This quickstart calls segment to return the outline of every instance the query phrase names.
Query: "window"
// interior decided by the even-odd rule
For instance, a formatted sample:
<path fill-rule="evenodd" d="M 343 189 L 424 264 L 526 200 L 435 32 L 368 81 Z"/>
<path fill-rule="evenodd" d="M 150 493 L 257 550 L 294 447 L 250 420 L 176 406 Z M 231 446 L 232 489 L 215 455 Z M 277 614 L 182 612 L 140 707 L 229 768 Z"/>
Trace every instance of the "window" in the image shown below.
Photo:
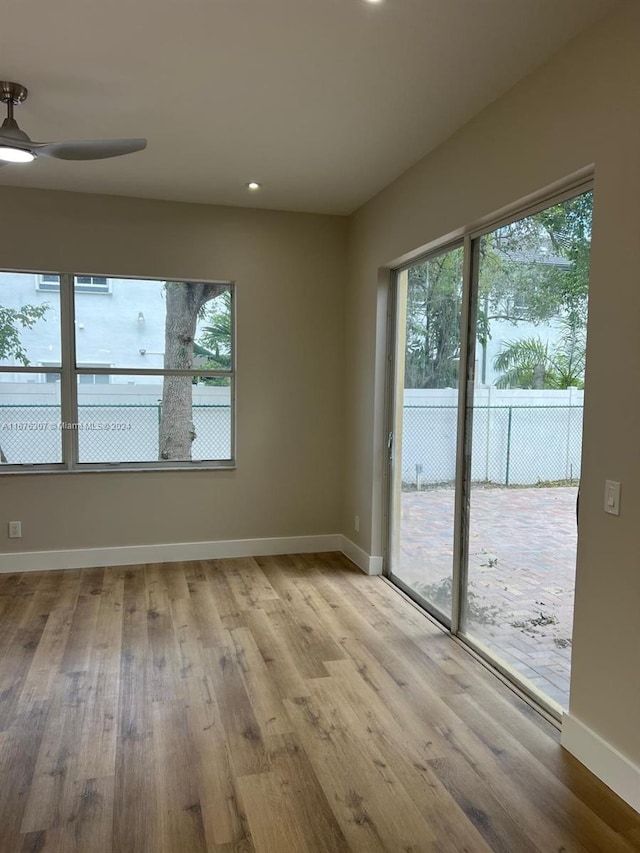
<path fill-rule="evenodd" d="M 99 276 L 76 276 L 76 293 L 110 293 L 111 291 L 108 278 Z M 59 291 L 60 285 L 60 276 L 56 274 L 43 274 L 38 277 L 38 289 L 44 291 Z"/>
<path fill-rule="evenodd" d="M 0 453 L 0 473 L 45 468 L 49 470 L 97 470 L 129 468 L 233 467 L 234 463 L 234 396 L 235 376 L 233 286 L 230 282 L 170 281 L 48 273 L 37 275 L 38 286 L 34 296 L 32 273 L 0 272 Z M 83 298 L 88 289 L 107 286 L 112 297 L 106 301 Z"/>
<path fill-rule="evenodd" d="M 104 374 L 90 375 L 92 374 L 81 374 L 78 378 L 78 382 L 82 384 L 109 384 L 109 376 Z M 51 383 L 60 381 L 60 373 L 45 373 L 43 381 Z M 107 363 L 99 364 L 91 364 L 81 363 L 77 366 L 83 368 L 92 367 L 103 368 L 111 366 Z M 40 364 L 44 367 L 56 367 L 51 363 L 43 362 Z"/>
<path fill-rule="evenodd" d="M 110 378 L 108 375 L 100 374 L 80 374 L 78 377 L 79 384 L 110 384 Z"/>

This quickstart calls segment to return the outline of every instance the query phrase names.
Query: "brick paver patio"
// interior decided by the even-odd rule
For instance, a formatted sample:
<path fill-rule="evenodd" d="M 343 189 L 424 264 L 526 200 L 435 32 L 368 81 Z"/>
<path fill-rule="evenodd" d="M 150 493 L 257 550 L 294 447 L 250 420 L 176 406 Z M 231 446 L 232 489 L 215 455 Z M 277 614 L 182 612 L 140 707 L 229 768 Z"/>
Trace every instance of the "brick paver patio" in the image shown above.
<path fill-rule="evenodd" d="M 575 576 L 576 530 L 575 504 L 577 488 L 559 487 L 555 488 L 474 488 L 471 501 L 468 634 L 488 647 L 505 663 L 514 668 L 540 691 L 565 708 L 568 704 Z M 452 489 L 402 493 L 401 546 L 400 563 L 395 574 L 446 612 L 450 612 L 450 590 L 454 494 Z"/>

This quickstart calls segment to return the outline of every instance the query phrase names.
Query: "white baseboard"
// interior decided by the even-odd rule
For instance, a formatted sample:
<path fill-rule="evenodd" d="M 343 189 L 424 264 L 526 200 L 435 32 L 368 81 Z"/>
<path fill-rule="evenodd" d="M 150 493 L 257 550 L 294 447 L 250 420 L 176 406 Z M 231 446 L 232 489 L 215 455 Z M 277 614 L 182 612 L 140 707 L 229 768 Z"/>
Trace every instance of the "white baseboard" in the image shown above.
<path fill-rule="evenodd" d="M 342 542 L 339 549 L 366 574 L 373 575 L 377 575 L 382 573 L 383 563 L 383 557 L 371 556 L 358 546 L 346 537 L 342 536 Z"/>
<path fill-rule="evenodd" d="M 640 812 L 640 767 L 636 766 L 627 758 L 571 714 L 564 714 L 562 722 L 561 744 L 620 797 L 637 811 Z"/>
<path fill-rule="evenodd" d="M 342 536 L 337 534 L 330 535 L 176 543 L 115 547 L 8 553 L 0 554 L 0 573 L 86 568 L 110 566 L 135 565 L 149 563 L 275 555 L 293 553 L 309 553 L 342 550 Z"/>
<path fill-rule="evenodd" d="M 379 574 L 382 569 L 382 558 L 370 556 L 340 533 L 312 536 L 173 543 L 148 545 L 43 551 L 7 553 L 0 554 L 0 573 L 9 573 L 131 565 L 151 563 L 287 554 L 341 551 L 367 574 Z"/>

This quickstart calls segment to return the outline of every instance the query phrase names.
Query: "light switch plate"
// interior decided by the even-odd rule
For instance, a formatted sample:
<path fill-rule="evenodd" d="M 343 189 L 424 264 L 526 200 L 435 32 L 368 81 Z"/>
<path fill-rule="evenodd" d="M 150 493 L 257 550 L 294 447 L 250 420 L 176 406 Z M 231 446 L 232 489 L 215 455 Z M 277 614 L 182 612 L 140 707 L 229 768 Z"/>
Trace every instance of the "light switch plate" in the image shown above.
<path fill-rule="evenodd" d="M 618 516 L 620 515 L 620 498 L 621 486 L 620 482 L 607 480 L 605 483 L 605 496 L 604 509 L 606 513 Z"/>

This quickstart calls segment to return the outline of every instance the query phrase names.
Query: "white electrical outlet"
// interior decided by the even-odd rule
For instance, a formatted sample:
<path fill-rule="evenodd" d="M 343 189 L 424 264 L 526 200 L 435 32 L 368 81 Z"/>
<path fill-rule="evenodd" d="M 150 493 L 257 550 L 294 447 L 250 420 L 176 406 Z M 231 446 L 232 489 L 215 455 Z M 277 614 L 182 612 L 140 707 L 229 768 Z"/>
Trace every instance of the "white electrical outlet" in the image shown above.
<path fill-rule="evenodd" d="M 358 515 L 355 515 L 354 520 L 354 528 L 356 532 L 359 532 L 360 520 Z"/>
<path fill-rule="evenodd" d="M 10 521 L 8 524 L 8 532 L 9 538 L 21 538 L 22 534 L 21 529 L 21 521 Z"/>

